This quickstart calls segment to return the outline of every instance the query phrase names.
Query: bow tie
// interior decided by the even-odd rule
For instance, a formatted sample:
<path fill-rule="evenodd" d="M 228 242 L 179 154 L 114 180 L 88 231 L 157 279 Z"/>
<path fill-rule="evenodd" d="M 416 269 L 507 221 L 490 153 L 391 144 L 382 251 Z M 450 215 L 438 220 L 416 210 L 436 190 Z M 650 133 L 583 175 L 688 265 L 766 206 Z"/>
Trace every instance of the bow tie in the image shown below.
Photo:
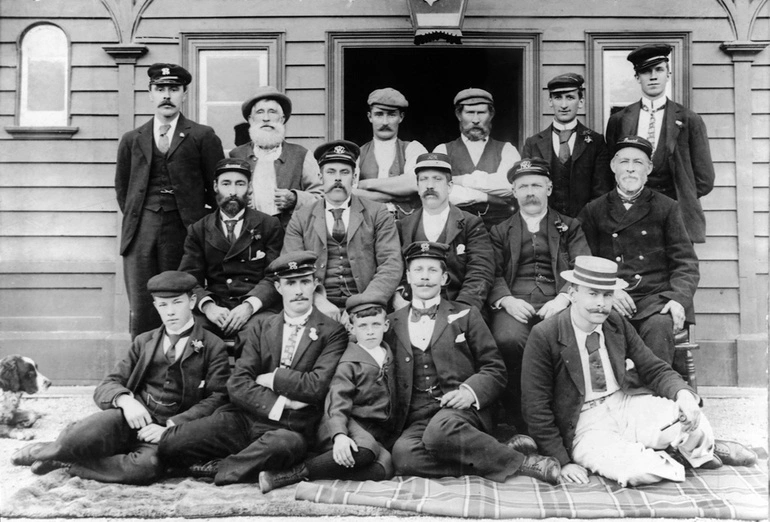
<path fill-rule="evenodd" d="M 424 309 L 416 308 L 413 306 L 411 307 L 410 318 L 410 322 L 419 322 L 423 316 L 428 316 L 428 319 L 435 320 L 436 315 L 438 306 L 437 304 L 430 307 Z"/>
<path fill-rule="evenodd" d="M 619 194 L 621 202 L 624 204 L 632 204 L 638 199 L 641 194 L 641 190 L 640 192 L 630 197 L 625 197 Z"/>

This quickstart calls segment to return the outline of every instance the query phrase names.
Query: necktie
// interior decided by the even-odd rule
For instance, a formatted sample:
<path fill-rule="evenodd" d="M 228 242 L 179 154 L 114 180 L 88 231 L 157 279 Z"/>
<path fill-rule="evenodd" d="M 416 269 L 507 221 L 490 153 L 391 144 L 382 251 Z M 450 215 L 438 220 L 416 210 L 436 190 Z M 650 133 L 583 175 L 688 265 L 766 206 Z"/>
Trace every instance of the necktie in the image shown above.
<path fill-rule="evenodd" d="M 166 335 L 169 339 L 170 345 L 166 353 L 167 359 L 172 363 L 176 360 L 176 353 L 175 349 L 176 345 L 181 338 L 188 337 L 191 333 L 194 327 L 190 327 L 190 328 L 182 332 L 175 334 L 166 331 Z"/>
<path fill-rule="evenodd" d="M 342 215 L 345 209 L 339 208 L 335 209 L 330 209 L 334 217 L 334 222 L 332 231 L 332 235 L 333 239 L 339 243 L 344 243 L 346 239 L 346 232 L 344 223 L 342 219 Z"/>
<path fill-rule="evenodd" d="M 642 105 L 643 110 L 650 112 L 650 118 L 649 122 L 647 135 L 647 139 L 652 145 L 654 150 L 656 146 L 655 134 L 656 120 L 656 113 L 665 107 L 665 104 L 655 109 Z"/>
<path fill-rule="evenodd" d="M 235 242 L 234 230 L 235 226 L 238 221 L 236 218 L 231 220 L 223 220 L 227 228 L 227 239 L 231 244 Z"/>
<path fill-rule="evenodd" d="M 430 307 L 423 309 L 417 308 L 413 306 L 411 307 L 410 318 L 410 322 L 419 322 L 423 316 L 427 316 L 431 319 L 434 320 L 436 316 L 438 306 L 437 304 Z"/>
<path fill-rule="evenodd" d="M 592 390 L 596 392 L 605 391 L 607 390 L 605 375 L 599 350 L 600 346 L 599 339 L 599 335 L 597 332 L 593 332 L 587 337 L 585 345 L 589 355 L 589 364 L 591 379 Z"/>
<path fill-rule="evenodd" d="M 569 159 L 571 155 L 568 141 L 575 129 L 565 129 L 563 130 L 558 130 L 560 147 L 559 148 L 559 159 L 561 163 L 565 164 Z"/>
<path fill-rule="evenodd" d="M 161 153 L 166 154 L 170 147 L 170 143 L 168 135 L 168 131 L 170 130 L 171 126 L 167 124 L 163 124 L 165 125 L 160 125 L 159 130 L 160 131 L 158 143 L 158 147 Z"/>
<path fill-rule="evenodd" d="M 288 368 L 291 366 L 298 342 L 298 337 L 299 331 L 307 324 L 307 319 L 299 324 L 286 324 L 292 329 L 286 344 L 283 348 L 281 355 L 281 360 L 280 365 L 284 368 Z"/>

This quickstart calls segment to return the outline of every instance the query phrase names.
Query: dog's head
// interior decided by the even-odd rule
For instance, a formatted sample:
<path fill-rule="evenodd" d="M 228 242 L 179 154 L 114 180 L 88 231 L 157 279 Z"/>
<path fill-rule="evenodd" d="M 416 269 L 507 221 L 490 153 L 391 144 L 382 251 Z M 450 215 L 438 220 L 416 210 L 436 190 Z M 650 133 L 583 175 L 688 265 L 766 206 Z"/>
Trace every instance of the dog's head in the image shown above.
<path fill-rule="evenodd" d="M 0 388 L 5 391 L 18 392 L 22 391 L 29 394 L 33 394 L 41 390 L 46 390 L 52 382 L 37 370 L 37 365 L 32 359 L 18 355 L 9 355 L 0 360 Z"/>

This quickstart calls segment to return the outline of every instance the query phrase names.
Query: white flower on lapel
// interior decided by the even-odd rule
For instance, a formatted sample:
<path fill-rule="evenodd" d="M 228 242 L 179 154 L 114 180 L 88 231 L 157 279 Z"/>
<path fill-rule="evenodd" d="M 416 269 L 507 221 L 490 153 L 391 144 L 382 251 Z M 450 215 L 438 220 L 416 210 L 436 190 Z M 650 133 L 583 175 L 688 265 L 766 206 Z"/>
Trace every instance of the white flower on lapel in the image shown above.
<path fill-rule="evenodd" d="M 199 353 L 201 349 L 203 349 L 204 345 L 202 341 L 203 340 L 196 339 L 191 342 L 191 344 L 193 349 L 195 353 Z"/>
<path fill-rule="evenodd" d="M 317 331 L 315 327 L 311 327 L 311 328 L 308 335 L 311 340 L 314 341 L 318 340 L 318 335 Z"/>
<path fill-rule="evenodd" d="M 635 368 L 635 364 L 633 360 L 627 358 L 625 361 L 625 367 L 626 371 L 629 371 Z"/>
<path fill-rule="evenodd" d="M 186 135 L 182 132 L 179 133 L 180 138 L 184 138 L 185 136 Z"/>
<path fill-rule="evenodd" d="M 205 386 L 205 380 L 202 380 L 200 383 L 198 388 L 201 389 L 203 389 Z"/>
<path fill-rule="evenodd" d="M 675 120 L 675 124 L 679 127 L 681 128 L 683 126 L 683 122 L 679 120 Z"/>
<path fill-rule="evenodd" d="M 456 254 L 458 255 L 462 255 L 464 254 L 466 250 L 466 246 L 463 244 L 459 244 L 456 248 Z"/>
<path fill-rule="evenodd" d="M 586 135 L 584 139 L 585 143 L 591 143 L 593 140 L 590 135 Z"/>
<path fill-rule="evenodd" d="M 250 261 L 255 261 L 264 258 L 266 255 L 265 251 L 257 250 L 253 257 L 250 258 Z"/>
<path fill-rule="evenodd" d="M 466 309 L 456 314 L 452 314 L 448 315 L 447 320 L 448 324 L 451 324 L 458 319 L 462 318 L 470 312 L 470 309 Z"/>
<path fill-rule="evenodd" d="M 462 332 L 456 337 L 455 342 L 456 343 L 460 343 L 465 342 L 466 338 L 464 332 Z"/>

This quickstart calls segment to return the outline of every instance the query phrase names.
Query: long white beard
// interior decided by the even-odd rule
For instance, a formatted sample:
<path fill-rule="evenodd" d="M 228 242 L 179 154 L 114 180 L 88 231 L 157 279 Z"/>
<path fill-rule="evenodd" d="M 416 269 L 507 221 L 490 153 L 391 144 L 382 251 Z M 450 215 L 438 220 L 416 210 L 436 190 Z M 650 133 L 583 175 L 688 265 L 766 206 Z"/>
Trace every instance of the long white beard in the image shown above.
<path fill-rule="evenodd" d="M 273 123 L 275 129 L 262 128 L 259 126 L 252 124 L 249 129 L 249 134 L 251 139 L 259 148 L 266 149 L 273 149 L 282 143 L 285 137 L 285 126 L 281 123 Z"/>

